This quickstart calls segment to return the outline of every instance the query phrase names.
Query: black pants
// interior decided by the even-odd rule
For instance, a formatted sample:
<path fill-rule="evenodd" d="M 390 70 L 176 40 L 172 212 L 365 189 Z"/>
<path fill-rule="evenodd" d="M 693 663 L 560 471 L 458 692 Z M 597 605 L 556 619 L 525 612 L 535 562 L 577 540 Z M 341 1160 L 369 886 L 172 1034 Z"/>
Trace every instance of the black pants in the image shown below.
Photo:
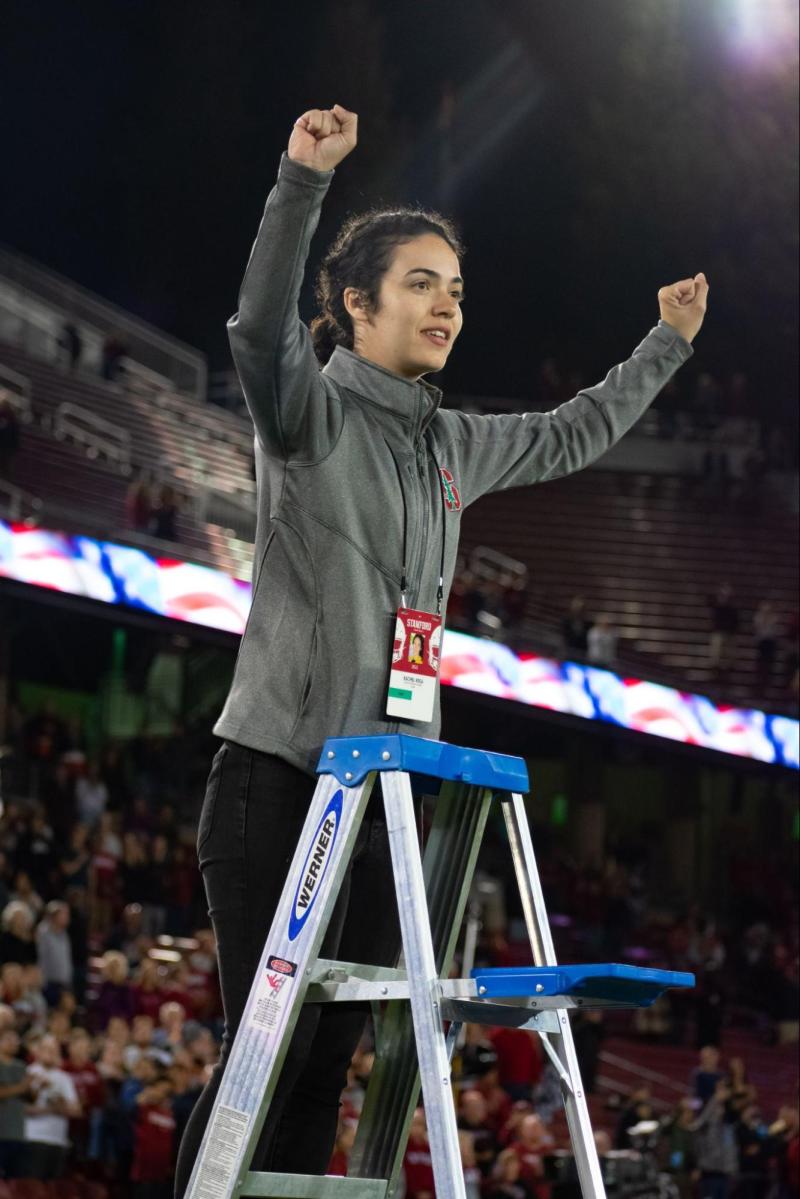
<path fill-rule="evenodd" d="M 62 1178 L 67 1160 L 67 1149 L 59 1146 L 41 1142 L 26 1142 L 23 1158 L 21 1178 L 50 1181 Z"/>
<path fill-rule="evenodd" d="M 213 760 L 198 829 L 198 856 L 216 940 L 225 1024 L 220 1060 L 189 1119 L 179 1150 L 175 1191 L 176 1199 L 182 1199 L 199 1152 L 202 1137 L 316 785 L 315 780 L 278 758 L 226 741 Z M 360 1003 L 308 1004 L 303 1006 L 251 1166 L 253 1170 L 324 1175 L 334 1146 L 340 1099 L 351 1058 L 363 1033 L 368 1007 Z M 394 966 L 400 951 L 400 931 L 380 787 L 376 786 L 359 833 L 353 858 L 322 945 L 321 957 Z"/>

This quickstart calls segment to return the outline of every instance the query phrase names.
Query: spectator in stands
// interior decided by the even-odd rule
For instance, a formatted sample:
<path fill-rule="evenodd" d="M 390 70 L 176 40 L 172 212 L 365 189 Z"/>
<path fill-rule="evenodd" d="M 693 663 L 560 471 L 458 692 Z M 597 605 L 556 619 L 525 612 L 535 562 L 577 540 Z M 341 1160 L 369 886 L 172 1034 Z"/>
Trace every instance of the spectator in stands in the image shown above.
<path fill-rule="evenodd" d="M 536 1114 L 531 1114 L 524 1117 L 520 1124 L 517 1138 L 510 1147 L 516 1154 L 521 1164 L 521 1180 L 529 1186 L 538 1199 L 546 1199 L 547 1191 L 538 1189 L 544 1178 L 544 1157 L 554 1149 L 554 1140 L 546 1128 L 540 1116 Z"/>
<path fill-rule="evenodd" d="M 172 1107 L 172 1084 L 168 1076 L 160 1074 L 137 1094 L 136 1101 L 133 1161 L 130 1176 L 133 1183 L 133 1199 L 171 1199 L 175 1150 L 175 1138 L 176 1122 Z"/>
<path fill-rule="evenodd" d="M 74 974 L 71 944 L 68 933 L 70 918 L 70 909 L 64 901 L 54 900 L 47 905 L 44 917 L 36 931 L 37 953 L 38 963 L 42 972 L 44 994 L 50 1004 L 56 1004 L 62 989 L 71 989 L 74 981 Z"/>
<path fill-rule="evenodd" d="M 771 1148 L 777 1159 L 778 1181 L 779 1187 L 776 1199 L 796 1199 L 800 1191 L 800 1113 L 797 1106 L 784 1105 L 780 1109 L 777 1121 L 769 1127 L 768 1132 L 771 1143 Z"/>
<path fill-rule="evenodd" d="M 58 342 L 59 347 L 62 352 L 65 363 L 70 371 L 75 370 L 79 364 L 83 348 L 83 343 L 78 329 L 72 321 L 68 321 L 63 324 Z"/>
<path fill-rule="evenodd" d="M 491 1178 L 484 1192 L 487 1199 L 535 1199 L 535 1192 L 522 1177 L 522 1164 L 519 1156 L 513 1148 L 508 1148 L 500 1153 L 493 1169 Z"/>
<path fill-rule="evenodd" d="M 716 1085 L 714 1093 L 707 1101 L 692 1127 L 695 1134 L 695 1149 L 699 1179 L 699 1195 L 704 1199 L 727 1199 L 730 1193 L 731 1181 L 738 1171 L 738 1149 L 733 1119 L 727 1107 L 731 1092 L 726 1079 L 721 1079 Z"/>
<path fill-rule="evenodd" d="M 17 850 L 17 860 L 19 865 L 29 875 L 32 885 L 37 892 L 46 896 L 52 895 L 52 876 L 55 864 L 54 833 L 42 811 L 38 809 L 31 814 L 26 832 L 20 839 Z"/>
<path fill-rule="evenodd" d="M 633 1142 L 629 1134 L 629 1130 L 641 1122 L 654 1119 L 654 1111 L 651 1100 L 651 1095 L 649 1087 L 643 1086 L 632 1092 L 620 1114 L 617 1124 L 615 1139 L 615 1148 L 619 1150 L 634 1148 Z"/>
<path fill-rule="evenodd" d="M 753 618 L 753 628 L 756 644 L 758 681 L 760 685 L 768 684 L 772 677 L 781 629 L 780 621 L 771 601 L 765 599 L 760 602 Z"/>
<path fill-rule="evenodd" d="M 78 823 L 71 828 L 68 838 L 68 844 L 62 853 L 59 862 L 59 869 L 64 885 L 88 890 L 91 858 L 91 851 L 89 847 L 89 827 L 83 823 Z"/>
<path fill-rule="evenodd" d="M 731 586 L 727 582 L 720 585 L 715 595 L 708 598 L 708 604 L 711 614 L 712 628 L 709 649 L 709 660 L 712 669 L 718 672 L 729 669 L 734 653 L 736 636 L 738 632 L 740 621 L 739 609 L 734 600 Z"/>
<path fill-rule="evenodd" d="M 20 1042 L 19 1035 L 12 1026 L 0 1030 L 0 1179 L 22 1178 L 24 1145 L 25 1101 L 33 1097 L 31 1082 L 25 1065 L 19 1058 Z"/>
<path fill-rule="evenodd" d="M 108 787 L 101 774 L 99 762 L 95 759 L 90 759 L 87 763 L 85 775 L 77 779 L 75 786 L 75 795 L 79 819 L 93 831 L 107 807 L 109 798 Z"/>
<path fill-rule="evenodd" d="M 177 492 L 168 484 L 162 484 L 158 489 L 150 520 L 150 531 L 153 536 L 160 539 L 171 541 L 177 541 L 176 521 L 180 508 Z"/>
<path fill-rule="evenodd" d="M 24 964 L 35 962 L 37 957 L 36 946 L 33 933 L 35 922 L 35 917 L 28 904 L 16 898 L 6 905 L 2 914 L 2 932 L 0 936 L 0 962 L 15 962 Z"/>
<path fill-rule="evenodd" d="M 753 1102 L 744 1107 L 739 1114 L 739 1120 L 735 1127 L 740 1168 L 736 1189 L 737 1199 L 759 1199 L 768 1192 L 769 1183 L 768 1174 L 770 1141 L 768 1129 L 757 1104 Z"/>
<path fill-rule="evenodd" d="M 123 910 L 120 919 L 111 931 L 107 939 L 108 948 L 122 951 L 132 969 L 138 967 L 151 946 L 151 940 L 144 933 L 141 904 L 128 902 Z"/>
<path fill-rule="evenodd" d="M 694 1144 L 695 1138 L 694 1125 L 699 1101 L 688 1097 L 681 1099 L 664 1127 L 665 1144 L 667 1156 L 666 1167 L 679 1191 L 681 1199 L 690 1199 L 693 1190 L 691 1178 L 695 1168 L 695 1157 Z"/>
<path fill-rule="evenodd" d="M 603 613 L 589 630 L 587 637 L 587 651 L 588 661 L 595 666 L 611 669 L 615 666 L 616 660 L 617 645 L 619 634 L 612 624 L 610 617 Z"/>
<path fill-rule="evenodd" d="M 159 1011 L 159 1025 L 153 1036 L 153 1043 L 156 1047 L 166 1050 L 171 1057 L 174 1050 L 183 1044 L 183 1036 L 186 1019 L 186 1010 L 180 1003 L 173 1001 L 163 1003 Z"/>
<path fill-rule="evenodd" d="M 158 1021 L 161 1006 L 165 999 L 160 968 L 157 962 L 153 958 L 145 957 L 142 961 L 133 981 L 134 1008 L 137 1013 L 150 1015 L 154 1021 Z"/>
<path fill-rule="evenodd" d="M 490 1038 L 496 1053 L 500 1085 L 512 1100 L 531 1100 L 533 1091 L 542 1071 L 542 1054 L 538 1034 L 514 1028 L 497 1027 L 491 1031 Z"/>
<path fill-rule="evenodd" d="M 141 472 L 130 484 L 127 491 L 125 503 L 126 521 L 127 526 L 135 531 L 145 532 L 149 531 L 153 510 L 153 499 L 151 487 L 145 474 Z"/>
<path fill-rule="evenodd" d="M 357 1120 L 350 1118 L 340 1119 L 333 1154 L 327 1169 L 327 1175 L 343 1177 L 347 1175 L 348 1164 L 355 1138 L 357 1127 Z"/>
<path fill-rule="evenodd" d="M 563 618 L 561 627 L 565 656 L 580 661 L 585 660 L 588 649 L 588 635 L 591 623 L 586 614 L 586 607 L 584 597 L 574 595 L 570 602 L 568 614 Z"/>
<path fill-rule="evenodd" d="M 497 1152 L 497 1139 L 495 1131 L 490 1127 L 486 1099 L 480 1091 L 474 1088 L 468 1088 L 460 1094 L 458 1106 L 458 1128 L 470 1134 L 472 1154 L 475 1162 L 484 1178 L 488 1174 Z"/>
<path fill-rule="evenodd" d="M 21 1019 L 25 1028 L 43 1032 L 48 1020 L 48 1004 L 43 991 L 43 977 L 41 969 L 37 963 L 29 963 L 21 967 L 21 993 L 14 1007 L 17 1017 Z"/>
<path fill-rule="evenodd" d="M 36 1097 L 27 1110 L 25 1122 L 25 1177 L 43 1180 L 61 1179 L 66 1164 L 69 1141 L 69 1120 L 80 1118 L 82 1111 L 76 1089 L 70 1076 L 61 1067 L 61 1051 L 56 1038 L 48 1034 L 40 1037 L 32 1045 L 33 1062 L 28 1072 Z"/>
<path fill-rule="evenodd" d="M 15 460 L 20 446 L 20 425 L 16 410 L 7 397 L 0 393 L 0 478 L 8 482 L 13 482 L 15 471 Z"/>
<path fill-rule="evenodd" d="M 104 340 L 102 350 L 101 373 L 103 378 L 110 381 L 115 381 L 123 371 L 122 360 L 128 353 L 128 347 L 123 337 L 117 333 L 111 333 Z"/>
<path fill-rule="evenodd" d="M 707 1045 L 699 1050 L 699 1064 L 691 1074 L 690 1083 L 694 1095 L 703 1105 L 714 1095 L 718 1083 L 724 1078 L 724 1074 L 720 1067 L 720 1051 L 715 1045 Z"/>
<path fill-rule="evenodd" d="M 128 980 L 129 966 L 124 954 L 116 950 L 109 950 L 102 956 L 102 981 L 92 1008 L 93 1027 L 99 1031 L 106 1029 L 113 1017 L 120 1017 L 126 1021 L 132 1020 L 136 1010 L 136 999 L 132 988 Z"/>
<path fill-rule="evenodd" d="M 82 1110 L 82 1116 L 71 1121 L 69 1130 L 75 1158 L 79 1161 L 98 1156 L 100 1129 L 106 1096 L 106 1086 L 92 1057 L 92 1038 L 84 1028 L 75 1028 L 69 1034 L 67 1048 L 67 1058 L 62 1067 L 71 1076 Z"/>
<path fill-rule="evenodd" d="M 12 894 L 12 901 L 22 902 L 28 907 L 35 919 L 39 918 L 44 909 L 45 902 L 41 896 L 35 889 L 27 872 L 20 869 L 15 876 Z"/>

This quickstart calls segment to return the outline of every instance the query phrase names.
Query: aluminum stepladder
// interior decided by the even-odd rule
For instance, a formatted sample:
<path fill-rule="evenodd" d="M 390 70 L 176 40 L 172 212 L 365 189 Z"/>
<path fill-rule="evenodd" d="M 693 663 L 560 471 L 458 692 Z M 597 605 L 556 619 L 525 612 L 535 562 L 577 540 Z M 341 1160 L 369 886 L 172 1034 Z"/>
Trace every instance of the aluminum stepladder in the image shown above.
<path fill-rule="evenodd" d="M 396 1193 L 404 1149 L 421 1081 L 438 1199 L 466 1199 L 450 1076 L 450 1055 L 464 1021 L 536 1030 L 560 1080 L 583 1199 L 602 1199 L 605 1193 L 567 1013 L 577 1008 L 647 1006 L 667 987 L 693 986 L 693 975 L 612 964 L 557 966 L 522 795 L 529 785 L 523 760 L 402 735 L 328 739 L 318 765 L 319 780 L 233 1046 L 186 1193 L 187 1199 L 238 1199 L 238 1195 L 309 1199 L 389 1199 Z M 376 1019 L 377 1050 L 346 1178 L 251 1172 L 249 1166 L 302 1003 L 370 1000 Z M 394 969 L 319 959 L 318 954 L 375 780 L 380 773 L 402 934 L 403 968 Z M 501 802 L 535 967 L 474 971 L 469 979 L 448 979 L 487 815 L 493 801 Z M 424 856 L 420 853 L 413 794 L 438 795 Z"/>

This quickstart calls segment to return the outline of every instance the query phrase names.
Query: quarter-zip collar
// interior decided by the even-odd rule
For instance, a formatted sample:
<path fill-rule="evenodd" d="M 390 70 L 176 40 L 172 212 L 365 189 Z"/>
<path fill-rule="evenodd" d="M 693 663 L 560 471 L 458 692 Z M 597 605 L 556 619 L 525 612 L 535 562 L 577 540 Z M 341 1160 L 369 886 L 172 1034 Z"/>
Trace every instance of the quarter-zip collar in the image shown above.
<path fill-rule="evenodd" d="M 415 440 L 422 434 L 441 404 L 443 391 L 422 379 L 415 382 L 406 379 L 341 346 L 337 346 L 322 373 L 372 403 L 412 425 L 412 435 Z"/>

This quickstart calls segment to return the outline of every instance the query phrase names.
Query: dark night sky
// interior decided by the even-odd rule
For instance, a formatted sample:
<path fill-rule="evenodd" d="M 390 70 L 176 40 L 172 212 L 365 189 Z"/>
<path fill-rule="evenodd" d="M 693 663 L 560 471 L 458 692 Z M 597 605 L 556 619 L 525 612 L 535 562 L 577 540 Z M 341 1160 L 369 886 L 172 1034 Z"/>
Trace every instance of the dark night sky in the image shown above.
<path fill-rule="evenodd" d="M 748 0 L 572 0 L 564 6 L 532 0 L 462 0 L 278 4 L 262 0 L 56 2 L 52 0 L 6 0 L 1 32 L 4 139 L 0 239 L 208 352 L 213 368 L 229 364 L 225 330 L 255 230 L 294 118 L 307 108 L 342 103 L 360 113 L 360 146 L 338 169 L 313 249 L 312 268 L 345 213 L 380 201 L 411 200 L 448 209 L 467 241 L 465 331 L 439 383 L 450 391 L 525 396 L 533 363 L 551 353 L 595 376 L 626 355 L 657 318 L 657 287 L 703 268 L 712 282 L 711 309 L 694 364 L 721 374 L 743 367 L 777 411 L 796 413 L 796 63 L 779 56 L 748 69 L 729 52 L 731 12 Z M 451 190 L 442 194 L 436 118 L 443 89 L 449 85 L 454 95 Z"/>

